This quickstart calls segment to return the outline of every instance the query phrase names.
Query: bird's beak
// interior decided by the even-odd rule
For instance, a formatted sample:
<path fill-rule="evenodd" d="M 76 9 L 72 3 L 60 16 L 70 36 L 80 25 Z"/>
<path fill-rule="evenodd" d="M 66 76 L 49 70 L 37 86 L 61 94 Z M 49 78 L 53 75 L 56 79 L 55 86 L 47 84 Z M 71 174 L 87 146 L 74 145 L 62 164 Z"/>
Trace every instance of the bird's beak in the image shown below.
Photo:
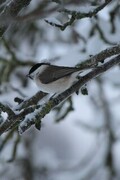
<path fill-rule="evenodd" d="M 27 74 L 26 77 L 29 77 L 31 75 Z"/>
<path fill-rule="evenodd" d="M 31 79 L 34 79 L 28 74 L 25 76 L 28 77 Z"/>

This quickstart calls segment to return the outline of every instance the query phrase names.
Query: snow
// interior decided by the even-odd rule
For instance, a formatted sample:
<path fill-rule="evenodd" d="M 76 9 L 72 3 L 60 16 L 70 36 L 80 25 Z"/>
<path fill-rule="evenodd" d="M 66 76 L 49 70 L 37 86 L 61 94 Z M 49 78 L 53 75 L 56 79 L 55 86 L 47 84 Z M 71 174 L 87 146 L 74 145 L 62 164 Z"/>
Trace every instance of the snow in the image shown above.
<path fill-rule="evenodd" d="M 72 6 L 74 5 L 70 6 L 71 5 L 67 6 L 66 5 L 66 9 L 68 9 L 68 10 L 82 13 L 88 13 L 92 11 L 94 11 L 94 8 L 95 10 L 97 6 L 83 5 L 85 6 L 79 5 L 81 6 Z"/>

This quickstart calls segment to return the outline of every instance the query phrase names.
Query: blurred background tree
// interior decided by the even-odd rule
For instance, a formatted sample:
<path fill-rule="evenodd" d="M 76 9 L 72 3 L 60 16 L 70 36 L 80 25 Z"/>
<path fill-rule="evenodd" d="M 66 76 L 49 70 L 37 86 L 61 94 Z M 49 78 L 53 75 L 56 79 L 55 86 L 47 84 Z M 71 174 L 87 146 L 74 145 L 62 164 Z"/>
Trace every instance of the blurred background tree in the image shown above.
<path fill-rule="evenodd" d="M 48 101 L 46 94 L 39 91 L 32 81 L 29 81 L 26 77 L 30 67 L 36 63 L 46 60 L 54 64 L 67 66 L 88 65 L 92 68 L 98 66 L 103 66 L 103 68 L 95 70 L 95 72 L 102 72 L 106 71 L 104 65 L 108 62 L 111 66 L 120 63 L 120 58 L 114 59 L 116 55 L 120 54 L 120 4 L 119 0 L 85 0 L 27 0 L 1 0 L 0 3 L 0 94 L 0 154 L 0 178 L 7 180 L 25 179 L 26 180 L 68 180 L 97 180 L 101 179 L 105 180 L 116 179 L 120 179 L 119 167 L 120 165 L 120 156 L 119 152 L 120 148 L 119 134 L 120 116 L 120 76 L 119 65 L 106 72 L 97 77 L 93 75 L 89 80 L 96 77 L 95 79 L 82 86 L 81 91 L 78 96 L 74 93 L 65 101 L 58 106 L 53 102 L 54 110 L 41 121 L 40 117 L 35 116 L 36 109 L 38 110 L 40 105 Z M 28 128 L 35 123 L 36 129 L 34 127 Z M 43 118 L 48 112 L 43 112 Z M 33 121 L 36 117 L 37 123 Z M 41 132 L 36 130 L 41 128 Z M 24 134 L 23 132 L 29 128 Z"/>

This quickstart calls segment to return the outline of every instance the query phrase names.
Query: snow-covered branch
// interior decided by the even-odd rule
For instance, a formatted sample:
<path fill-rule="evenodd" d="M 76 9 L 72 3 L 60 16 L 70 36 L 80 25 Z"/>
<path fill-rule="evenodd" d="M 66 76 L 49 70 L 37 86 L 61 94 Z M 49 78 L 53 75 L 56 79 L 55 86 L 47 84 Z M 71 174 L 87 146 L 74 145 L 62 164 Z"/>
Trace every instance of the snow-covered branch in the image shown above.
<path fill-rule="evenodd" d="M 106 0 L 104 3 L 99 6 L 96 6 L 98 7 L 92 9 L 91 11 L 91 9 L 87 12 L 83 12 L 83 9 L 82 12 L 78 11 L 71 10 L 64 8 L 60 10 L 61 13 L 65 13 L 71 16 L 69 20 L 63 24 L 58 23 L 50 21 L 49 20 L 49 19 L 44 20 L 49 24 L 51 25 L 59 28 L 63 31 L 69 26 L 73 24 L 76 20 L 79 20 L 85 18 L 90 18 L 94 16 L 99 12 L 111 2 L 113 1 L 111 0 Z M 85 8 L 86 10 L 86 7 Z"/>
<path fill-rule="evenodd" d="M 119 64 L 120 62 L 120 55 L 117 56 L 113 58 L 108 62 L 101 66 L 100 66 L 84 76 L 80 78 L 80 80 L 67 90 L 60 94 L 55 98 L 51 100 L 50 100 L 41 107 L 39 111 L 33 115 L 31 119 L 26 119 L 24 123 L 21 123 L 20 128 L 20 132 L 22 133 L 28 129 L 31 125 L 35 124 L 35 125 L 39 130 L 39 126 L 41 123 L 41 119 L 47 114 L 54 108 L 58 105 L 63 101 L 69 97 L 70 95 L 78 90 L 86 83 L 92 79 L 105 72 L 114 66 Z"/>
<path fill-rule="evenodd" d="M 19 128 L 21 132 L 22 133 L 28 129 L 31 125 L 35 124 L 35 125 L 39 130 L 40 126 L 40 123 L 42 118 L 58 105 L 65 100 L 73 93 L 80 89 L 84 84 L 101 74 L 108 70 L 114 66 L 119 64 L 120 62 L 120 45 L 118 45 L 111 48 L 109 48 L 103 51 L 86 61 L 91 67 L 95 67 L 92 71 L 87 74 L 79 79 L 79 81 L 72 86 L 72 87 L 60 94 L 56 97 L 42 105 L 38 105 L 38 102 L 47 94 L 39 92 L 35 95 L 29 99 L 25 101 L 20 101 L 16 99 L 19 104 L 19 106 L 15 109 L 15 113 L 11 108 L 8 108 L 7 104 L 6 106 L 1 103 L 0 104 L 0 110 L 7 113 L 9 115 L 8 116 L 7 120 L 0 125 L 0 134 L 2 134 L 7 130 L 14 128 L 20 124 Z M 105 63 L 104 61 L 103 65 L 102 65 L 96 67 L 96 63 L 103 61 L 107 58 L 114 55 L 118 55 L 117 56 L 110 59 Z M 22 122 L 21 124 L 19 123 Z"/>
<path fill-rule="evenodd" d="M 104 50 L 97 54 L 93 56 L 91 56 L 91 58 L 86 59 L 85 62 L 78 64 L 77 66 L 82 68 L 93 67 L 97 66 L 99 62 L 103 63 L 104 61 L 105 60 L 110 57 L 120 53 L 120 44 L 118 44 L 116 45 Z"/>

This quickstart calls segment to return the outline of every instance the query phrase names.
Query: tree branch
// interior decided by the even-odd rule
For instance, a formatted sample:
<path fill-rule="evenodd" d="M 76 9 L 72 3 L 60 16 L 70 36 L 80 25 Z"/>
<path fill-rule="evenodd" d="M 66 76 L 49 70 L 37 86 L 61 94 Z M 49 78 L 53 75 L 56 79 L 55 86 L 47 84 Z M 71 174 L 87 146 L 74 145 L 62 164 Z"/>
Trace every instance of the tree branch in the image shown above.
<path fill-rule="evenodd" d="M 105 7 L 111 2 L 113 1 L 111 0 L 106 0 L 105 3 L 104 3 L 101 5 L 97 7 L 89 12 L 79 12 L 70 10 L 63 8 L 65 9 L 63 9 L 59 11 L 67 14 L 72 16 L 71 17 L 69 21 L 63 24 L 63 25 L 52 22 L 48 21 L 50 20 L 45 20 L 46 22 L 52 26 L 54 26 L 60 28 L 60 30 L 64 31 L 68 26 L 72 25 L 75 21 L 76 20 L 85 18 L 89 17 L 90 18 L 94 16 Z"/>
<path fill-rule="evenodd" d="M 120 53 L 120 44 L 118 44 L 114 46 L 104 50 L 88 59 L 87 59 L 84 61 L 82 61 L 84 62 L 79 64 L 76 66 L 80 67 L 84 69 L 85 68 L 92 68 L 93 66 L 93 68 L 97 66 L 99 62 L 102 62 L 103 63 L 105 59 L 106 59 L 112 56 Z"/>
<path fill-rule="evenodd" d="M 15 115 L 15 114 L 12 109 L 8 106 L 3 104 L 3 103 L 0 102 L 0 113 L 2 111 L 7 113 L 9 117 Z"/>
<path fill-rule="evenodd" d="M 72 86 L 72 87 L 60 94 L 55 98 L 51 100 L 50 100 L 41 107 L 35 106 L 31 106 L 25 109 L 19 113 L 18 113 L 14 115 L 12 114 L 11 118 L 7 120 L 3 123 L 1 124 L 0 129 L 0 134 L 4 133 L 7 130 L 11 127 L 13 127 L 15 128 L 20 122 L 21 121 L 25 120 L 25 123 L 21 123 L 20 128 L 21 133 L 22 133 L 28 129 L 31 125 L 36 124 L 40 124 L 42 118 L 63 101 L 66 99 L 73 93 L 80 88 L 86 83 L 90 80 L 96 77 L 102 73 L 106 71 L 112 67 L 119 64 L 120 62 L 120 55 L 117 55 L 119 56 L 113 58 L 107 62 L 103 65 L 98 67 L 87 74 L 85 76 L 81 77 L 79 81 Z M 31 114 L 31 118 L 25 118 L 27 116 L 25 115 L 28 115 Z M 4 108 L 1 109 L 5 110 Z M 37 111 L 34 110 L 38 109 L 37 110 Z"/>
<path fill-rule="evenodd" d="M 28 99 L 24 101 L 19 105 L 18 109 L 15 110 L 19 110 L 19 111 L 30 106 L 38 104 L 39 101 L 47 95 L 48 94 L 40 91 L 35 94 L 35 95 Z"/>
<path fill-rule="evenodd" d="M 52 109 L 58 105 L 63 101 L 69 97 L 72 93 L 77 92 L 75 91 L 80 89 L 78 88 L 80 88 L 86 83 L 90 80 L 96 77 L 102 73 L 105 72 L 112 67 L 120 63 L 120 55 L 116 56 L 118 57 L 113 58 L 108 62 L 101 66 L 91 71 L 91 72 L 84 76 L 80 78 L 80 80 L 71 87 L 62 93 L 60 94 L 55 98 L 51 100 L 50 100 L 46 103 L 44 105 L 35 115 L 31 120 L 26 120 L 28 121 L 21 125 L 20 127 L 21 133 L 22 133 L 27 130 L 30 126 L 34 124 L 39 123 L 44 116 L 49 113 Z"/>
<path fill-rule="evenodd" d="M 26 127 L 25 124 L 21 124 L 21 126 L 20 126 L 23 132 L 27 129 L 33 124 L 39 123 L 37 124 L 39 125 L 35 127 L 39 127 L 40 123 L 40 120 L 54 108 L 63 101 L 67 98 L 73 93 L 75 92 L 90 80 L 94 78 L 100 74 L 106 71 L 111 68 L 111 67 L 120 63 L 120 55 L 118 55 L 118 56 L 108 60 L 109 61 L 103 64 L 104 65 L 98 66 L 95 70 L 94 68 L 91 72 L 80 78 L 80 80 L 70 88 L 56 97 L 55 99 L 49 101 L 42 106 L 39 105 L 39 101 L 45 96 L 46 96 L 46 93 L 41 92 L 37 92 L 34 96 L 24 101 L 25 100 L 22 100 L 18 101 L 19 98 L 15 98 L 15 101 L 19 103 L 19 105 L 13 109 L 15 109 L 15 112 L 9 107 L 8 106 L 1 103 L 0 104 L 0 108 L 1 112 L 7 112 L 8 116 L 8 119 L 0 125 L 0 134 L 4 133 L 7 130 L 13 128 L 17 128 L 15 127 L 19 125 L 19 123 L 25 119 L 26 123 Z M 83 68 L 90 67 L 88 68 L 96 67 L 96 64 L 97 66 L 99 62 L 106 60 L 106 58 L 107 58 L 114 55 L 120 54 L 120 44 L 117 45 L 102 51 L 96 55 L 86 60 L 84 63 L 80 64 L 79 63 L 79 67 Z M 32 116 L 28 118 L 28 116 L 26 116 L 30 114 Z"/>
<path fill-rule="evenodd" d="M 1 26 L 0 24 L 0 36 L 1 38 L 9 26 L 11 21 L 13 22 L 13 21 L 18 14 L 21 9 L 26 6 L 29 5 L 29 4 L 31 0 L 13 0 L 11 1 L 9 2 L 11 3 L 7 3 L 4 9 L 0 15 L 0 20 L 4 19 L 4 24 L 3 22 Z M 9 23 L 7 25 L 5 21 L 6 20 L 8 21 L 9 19 Z"/>

